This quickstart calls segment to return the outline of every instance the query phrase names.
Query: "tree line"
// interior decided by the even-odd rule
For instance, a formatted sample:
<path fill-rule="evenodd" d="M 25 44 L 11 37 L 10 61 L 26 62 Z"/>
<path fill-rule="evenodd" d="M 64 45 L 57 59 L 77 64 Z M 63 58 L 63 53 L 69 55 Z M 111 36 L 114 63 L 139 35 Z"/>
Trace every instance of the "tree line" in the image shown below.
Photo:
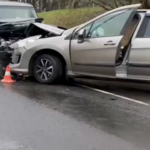
<path fill-rule="evenodd" d="M 12 1 L 16 1 L 28 3 L 32 4 L 35 7 L 38 12 L 47 11 L 63 9 L 71 9 L 87 7 L 101 7 L 106 10 L 108 10 L 116 8 L 120 6 L 128 5 L 136 3 L 142 3 L 142 8 L 150 8 L 150 0 L 9 0 Z"/>

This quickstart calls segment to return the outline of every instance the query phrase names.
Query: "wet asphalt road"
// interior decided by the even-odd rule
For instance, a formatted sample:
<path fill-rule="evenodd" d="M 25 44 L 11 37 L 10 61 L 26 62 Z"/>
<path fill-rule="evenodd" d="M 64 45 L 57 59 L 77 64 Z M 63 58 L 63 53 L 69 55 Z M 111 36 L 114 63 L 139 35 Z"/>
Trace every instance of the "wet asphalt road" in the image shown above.
<path fill-rule="evenodd" d="M 118 98 L 75 86 L 71 86 L 55 85 L 51 86 L 28 82 L 18 82 L 14 84 L 0 84 L 0 103 L 1 101 L 0 110 L 0 150 L 121 150 L 150 150 L 150 107 L 131 102 Z M 149 93 L 142 93 L 144 98 L 144 94 L 149 98 Z"/>

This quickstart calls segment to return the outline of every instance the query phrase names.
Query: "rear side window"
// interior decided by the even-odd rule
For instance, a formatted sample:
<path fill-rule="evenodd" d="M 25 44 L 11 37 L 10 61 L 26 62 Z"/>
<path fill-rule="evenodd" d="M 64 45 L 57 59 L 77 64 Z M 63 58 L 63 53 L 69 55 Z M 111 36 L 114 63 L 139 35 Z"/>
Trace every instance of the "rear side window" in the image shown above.
<path fill-rule="evenodd" d="M 150 37 L 150 19 L 149 19 L 146 30 L 144 36 L 145 37 Z"/>
<path fill-rule="evenodd" d="M 150 16 L 146 16 L 143 21 L 141 26 L 137 35 L 137 38 L 150 38 Z"/>

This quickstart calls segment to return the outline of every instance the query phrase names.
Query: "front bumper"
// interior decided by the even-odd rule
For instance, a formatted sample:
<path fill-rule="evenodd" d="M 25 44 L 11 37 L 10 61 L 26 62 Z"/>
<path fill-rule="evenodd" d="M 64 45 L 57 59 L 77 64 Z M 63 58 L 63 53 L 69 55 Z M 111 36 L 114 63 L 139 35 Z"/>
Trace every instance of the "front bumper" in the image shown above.
<path fill-rule="evenodd" d="M 17 48 L 15 49 L 13 54 L 12 57 L 12 62 L 9 64 L 11 72 L 21 74 L 28 74 L 29 70 L 28 69 L 29 63 L 28 59 L 25 58 L 28 58 L 27 53 L 26 51 L 28 51 L 23 47 L 20 48 Z"/>
<path fill-rule="evenodd" d="M 24 69 L 20 68 L 20 64 L 9 64 L 11 72 L 21 74 L 28 74 L 28 69 Z"/>

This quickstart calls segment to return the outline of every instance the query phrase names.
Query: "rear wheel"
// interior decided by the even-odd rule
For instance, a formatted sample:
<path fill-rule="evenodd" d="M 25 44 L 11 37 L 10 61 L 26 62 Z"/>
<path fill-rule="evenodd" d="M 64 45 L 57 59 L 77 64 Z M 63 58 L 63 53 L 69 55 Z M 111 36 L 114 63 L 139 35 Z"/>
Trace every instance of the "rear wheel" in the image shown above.
<path fill-rule="evenodd" d="M 56 81 L 61 77 L 63 72 L 62 65 L 61 61 L 55 56 L 47 54 L 44 54 L 40 56 L 35 60 L 35 63 L 33 69 L 33 73 L 36 80 L 40 83 L 46 84 L 50 84 Z"/>

